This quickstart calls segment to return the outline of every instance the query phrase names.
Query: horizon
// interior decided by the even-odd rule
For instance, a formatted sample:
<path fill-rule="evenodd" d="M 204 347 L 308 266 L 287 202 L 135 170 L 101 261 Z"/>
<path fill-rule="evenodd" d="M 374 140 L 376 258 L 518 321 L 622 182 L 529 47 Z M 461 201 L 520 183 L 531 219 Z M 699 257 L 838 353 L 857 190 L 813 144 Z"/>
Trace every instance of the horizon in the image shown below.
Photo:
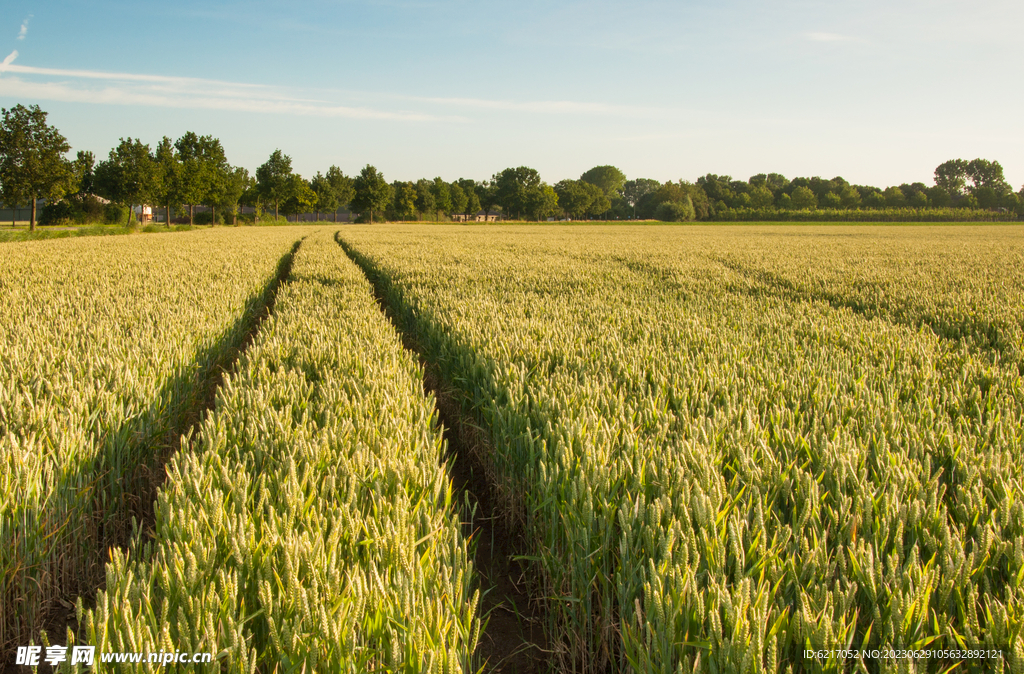
<path fill-rule="evenodd" d="M 1024 96 L 1009 84 L 1021 80 L 1024 51 L 1012 28 L 1024 22 L 1024 5 L 998 0 L 965 7 L 951 2 L 868 2 L 851 9 L 804 1 L 766 7 L 747 1 L 716 3 L 502 3 L 373 1 L 241 4 L 188 2 L 171 7 L 151 2 L 52 3 L 17 0 L 5 11 L 0 34 L 0 107 L 38 104 L 76 150 L 90 150 L 101 161 L 121 137 L 136 137 L 154 147 L 164 135 L 177 139 L 187 130 L 221 139 L 230 162 L 253 171 L 277 148 L 292 157 L 294 170 L 308 178 L 334 164 L 350 176 L 372 163 L 391 181 L 427 177 L 487 179 L 508 166 L 531 166 L 549 183 L 576 177 L 596 165 L 616 165 L 630 178 L 692 181 L 710 172 L 743 180 L 760 173 L 844 179 L 861 185 L 933 184 L 933 169 L 945 160 L 983 158 L 1000 162 L 1014 191 L 1024 183 L 1024 136 L 1015 114 Z"/>

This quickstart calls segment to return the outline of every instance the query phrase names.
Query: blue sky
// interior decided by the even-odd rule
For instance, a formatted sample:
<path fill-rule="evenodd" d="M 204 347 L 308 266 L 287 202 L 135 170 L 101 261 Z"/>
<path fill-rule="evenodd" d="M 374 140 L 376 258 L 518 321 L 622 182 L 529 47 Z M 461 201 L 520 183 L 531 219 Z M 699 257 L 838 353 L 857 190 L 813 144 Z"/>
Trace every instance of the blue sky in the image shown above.
<path fill-rule="evenodd" d="M 881 185 L 931 180 L 934 167 L 950 157 L 998 159 L 1015 190 L 1024 182 L 1024 92 L 1024 3 L 1014 0 L 702 1 L 372 0 L 293 2 L 4 0 L 0 23 L 0 106 L 39 104 L 76 149 L 89 149 L 103 158 L 120 137 L 138 137 L 151 145 L 189 130 L 221 138 L 231 162 L 254 170 L 276 147 L 293 157 L 293 168 L 307 177 L 335 163 L 350 175 L 371 162 L 389 179 L 488 177 L 507 166 L 532 165 L 550 182 L 576 176 L 596 164 L 616 164 L 630 177 L 693 180 L 708 172 L 746 178 L 759 172 L 846 177 L 850 182 Z"/>

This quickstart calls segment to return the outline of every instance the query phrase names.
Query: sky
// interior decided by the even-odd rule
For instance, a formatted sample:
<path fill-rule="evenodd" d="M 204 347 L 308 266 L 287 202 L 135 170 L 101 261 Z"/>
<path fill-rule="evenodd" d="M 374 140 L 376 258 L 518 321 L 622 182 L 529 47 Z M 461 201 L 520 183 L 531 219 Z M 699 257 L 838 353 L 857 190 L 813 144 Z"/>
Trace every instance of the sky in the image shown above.
<path fill-rule="evenodd" d="M 931 185 L 935 166 L 952 158 L 998 160 L 1015 190 L 1024 183 L 1024 38 L 1024 4 L 1018 0 L 702 0 L 588 0 L 413 0 L 219 1 L 3 0 L 0 18 L 0 107 L 38 104 L 75 150 L 91 150 L 101 159 L 125 136 L 151 144 L 192 131 L 221 139 L 230 162 L 253 170 L 278 148 L 293 158 L 293 169 L 307 177 L 336 164 L 349 175 L 372 163 L 390 180 L 488 178 L 506 167 L 530 165 L 548 182 L 577 177 L 592 166 L 614 164 L 629 177 L 693 181 L 708 172 L 743 179 L 758 173 L 845 178 L 853 183 L 884 186 L 919 181 Z"/>

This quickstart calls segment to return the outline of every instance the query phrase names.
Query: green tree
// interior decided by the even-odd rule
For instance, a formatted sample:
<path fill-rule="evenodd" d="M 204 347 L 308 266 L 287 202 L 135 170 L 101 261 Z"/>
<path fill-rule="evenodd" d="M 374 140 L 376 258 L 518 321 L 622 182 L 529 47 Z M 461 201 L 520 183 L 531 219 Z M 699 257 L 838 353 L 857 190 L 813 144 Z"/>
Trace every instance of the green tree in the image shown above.
<path fill-rule="evenodd" d="M 906 196 L 900 188 L 895 186 L 891 186 L 886 188 L 883 193 L 885 201 L 885 205 L 891 208 L 901 208 L 906 206 Z"/>
<path fill-rule="evenodd" d="M 599 216 L 607 212 L 612 206 L 611 198 L 597 185 L 580 180 L 584 189 L 590 194 L 591 198 L 590 202 L 586 210 L 586 214 L 590 216 Z M 616 198 L 620 198 L 616 194 Z"/>
<path fill-rule="evenodd" d="M 435 197 L 432 189 L 433 183 L 426 179 L 419 179 L 416 183 L 417 198 L 416 201 L 416 207 L 418 211 L 418 217 L 425 220 L 424 213 L 432 213 L 435 209 Z"/>
<path fill-rule="evenodd" d="M 298 214 L 310 212 L 316 204 L 317 196 L 311 185 L 298 174 L 291 174 L 286 185 L 286 195 L 280 205 L 285 214 L 295 216 L 298 223 Z"/>
<path fill-rule="evenodd" d="M 451 202 L 450 213 L 466 214 L 466 210 L 469 200 L 464 190 L 458 182 L 454 182 L 449 185 L 449 191 Z"/>
<path fill-rule="evenodd" d="M 558 205 L 565 214 L 567 218 L 578 219 L 584 216 L 588 211 L 594 196 L 592 192 L 585 188 L 586 183 L 581 180 L 564 179 L 555 184 L 554 189 L 557 196 Z"/>
<path fill-rule="evenodd" d="M 695 219 L 695 211 L 692 201 L 688 195 L 683 201 L 667 201 L 660 204 L 655 211 L 655 215 L 656 219 L 667 222 L 678 222 L 691 221 Z"/>
<path fill-rule="evenodd" d="M 352 206 L 357 212 L 370 214 L 368 221 L 372 223 L 374 211 L 384 211 L 391 197 L 390 187 L 380 172 L 374 166 L 366 165 L 354 181 L 354 197 L 352 201 Z"/>
<path fill-rule="evenodd" d="M 396 181 L 393 185 L 394 198 L 393 201 L 393 207 L 396 220 L 410 220 L 415 219 L 417 210 L 417 192 L 415 183 L 409 181 L 401 182 Z"/>
<path fill-rule="evenodd" d="M 169 137 L 164 136 L 157 147 L 155 155 L 157 179 L 153 197 L 155 202 L 165 207 L 166 225 L 169 229 L 171 225 L 171 207 L 179 203 L 178 196 L 178 191 L 181 178 L 181 164 L 178 159 L 176 148 Z"/>
<path fill-rule="evenodd" d="M 941 186 L 937 185 L 927 189 L 927 193 L 929 204 L 935 208 L 942 208 L 949 207 L 952 203 L 952 198 L 949 192 Z"/>
<path fill-rule="evenodd" d="M 771 190 L 764 184 L 759 184 L 752 187 L 749 192 L 752 207 L 757 208 L 766 208 L 772 206 L 775 198 Z"/>
<path fill-rule="evenodd" d="M 972 160 L 966 164 L 966 175 L 972 182 L 971 192 L 977 195 L 980 203 L 982 197 L 975 192 L 983 188 L 990 188 L 997 197 L 1013 190 L 1005 179 L 1002 166 L 996 161 L 985 160 L 980 158 Z"/>
<path fill-rule="evenodd" d="M 459 179 L 457 182 L 466 195 L 467 202 L 463 209 L 467 216 L 474 215 L 482 209 L 481 200 L 479 194 L 481 190 L 485 189 L 483 185 L 477 185 L 473 179 Z"/>
<path fill-rule="evenodd" d="M 840 209 L 842 206 L 842 200 L 841 196 L 829 190 L 822 199 L 822 206 L 827 209 Z"/>
<path fill-rule="evenodd" d="M 805 186 L 797 186 L 790 195 L 791 196 L 793 208 L 800 210 L 814 209 L 817 205 L 817 198 L 811 189 Z"/>
<path fill-rule="evenodd" d="M 842 206 L 848 209 L 857 208 L 861 202 L 861 192 L 851 185 L 846 185 L 843 189 L 839 196 L 841 200 Z"/>
<path fill-rule="evenodd" d="M 952 197 L 956 198 L 963 195 L 966 184 L 967 174 L 967 162 L 960 159 L 945 161 L 937 167 L 934 172 L 934 178 L 936 186 L 940 187 Z"/>
<path fill-rule="evenodd" d="M 480 209 L 484 210 L 487 217 L 489 217 L 492 210 L 498 207 L 497 192 L 492 181 L 484 181 L 475 187 L 475 191 L 480 203 Z"/>
<path fill-rule="evenodd" d="M 253 181 L 245 167 L 234 167 L 225 176 L 218 206 L 232 215 L 232 225 L 237 225 L 238 208 L 246 191 L 253 185 Z"/>
<path fill-rule="evenodd" d="M 440 221 L 442 212 L 449 212 L 451 209 L 451 197 L 448 185 L 442 178 L 436 177 L 431 185 L 430 190 L 434 197 L 434 206 L 438 221 Z"/>
<path fill-rule="evenodd" d="M 622 193 L 625 200 L 633 209 L 633 218 L 636 219 L 636 214 L 637 206 L 642 198 L 646 195 L 653 192 L 659 188 L 660 184 L 657 180 L 640 178 L 634 180 L 626 181 L 623 186 Z"/>
<path fill-rule="evenodd" d="M 337 220 L 337 208 L 343 207 L 347 207 L 354 195 L 353 180 L 347 176 L 336 166 L 332 165 L 327 171 L 325 177 L 333 192 L 335 198 L 336 204 L 333 210 L 335 223 Z"/>
<path fill-rule="evenodd" d="M 189 207 L 191 225 L 194 220 L 194 205 L 205 204 L 214 208 L 218 200 L 229 170 L 224 150 L 219 140 L 209 135 L 199 136 L 190 130 L 175 142 L 179 166 L 176 195 Z"/>
<path fill-rule="evenodd" d="M 133 206 L 146 204 L 152 200 L 159 185 L 158 165 L 148 146 L 137 139 L 120 139 L 119 145 L 110 151 L 108 160 L 99 163 L 96 168 L 95 177 L 97 190 L 100 195 L 128 207 L 128 225 L 134 217 Z"/>
<path fill-rule="evenodd" d="M 95 155 L 90 151 L 84 151 L 80 150 L 72 164 L 74 176 L 73 184 L 77 187 L 77 191 L 83 195 L 93 193 L 94 187 Z"/>
<path fill-rule="evenodd" d="M 63 135 L 54 127 L 46 123 L 47 114 L 36 105 L 27 108 L 19 104 L 9 110 L 2 109 L 2 121 L 0 125 L 0 193 L 5 203 L 13 207 L 26 201 L 31 201 L 30 231 L 35 231 L 38 199 L 45 199 L 49 202 L 55 202 L 74 189 L 75 174 L 72 165 L 63 155 L 71 149 Z"/>
<path fill-rule="evenodd" d="M 292 174 L 291 165 L 291 158 L 276 149 L 264 164 L 257 168 L 255 176 L 257 192 L 263 201 L 274 204 L 275 219 L 279 216 L 280 203 L 288 197 L 288 188 Z"/>
<path fill-rule="evenodd" d="M 602 190 L 609 200 L 621 196 L 621 191 L 626 181 L 626 177 L 624 173 L 616 167 L 608 165 L 594 167 L 581 175 L 580 180 L 598 187 Z M 606 211 L 600 211 L 601 214 Z"/>
<path fill-rule="evenodd" d="M 536 170 L 525 166 L 514 168 L 508 168 L 493 176 L 492 183 L 495 190 L 495 201 L 507 215 L 514 214 L 517 219 L 525 214 L 529 215 L 535 201 L 539 203 L 538 194 L 541 184 L 540 175 Z M 557 209 L 557 195 L 554 202 Z"/>
<path fill-rule="evenodd" d="M 320 211 L 336 211 L 338 207 L 337 198 L 327 178 L 318 171 L 316 175 L 311 180 L 309 184 L 315 196 L 313 207 L 316 221 L 320 222 Z"/>
<path fill-rule="evenodd" d="M 550 217 L 557 215 L 559 211 L 558 200 L 557 196 L 552 186 L 542 182 L 541 184 L 532 189 L 528 193 L 527 200 L 524 211 L 532 221 L 543 221 Z"/>

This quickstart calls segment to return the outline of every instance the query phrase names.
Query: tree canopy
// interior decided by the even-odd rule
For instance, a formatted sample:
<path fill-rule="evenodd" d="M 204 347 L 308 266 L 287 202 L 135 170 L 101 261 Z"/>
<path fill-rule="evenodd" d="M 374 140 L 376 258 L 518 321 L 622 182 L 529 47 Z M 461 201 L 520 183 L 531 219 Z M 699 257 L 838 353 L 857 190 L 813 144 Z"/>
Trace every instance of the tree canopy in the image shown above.
<path fill-rule="evenodd" d="M 354 180 L 354 197 L 351 203 L 352 208 L 361 213 L 367 213 L 369 222 L 373 222 L 374 212 L 383 211 L 387 206 L 391 198 L 391 189 L 381 173 L 374 166 L 366 165 Z"/>
<path fill-rule="evenodd" d="M 19 104 L 10 109 L 2 109 L 2 120 L 0 124 L 0 194 L 6 204 L 13 206 L 30 200 L 31 204 L 30 229 L 34 231 L 36 223 L 36 203 L 37 199 L 57 200 L 73 190 L 75 173 L 71 164 L 63 155 L 71 149 L 65 138 L 57 129 L 46 122 L 47 114 L 36 105 L 27 108 Z"/>
<path fill-rule="evenodd" d="M 287 198 L 290 178 L 292 174 L 291 163 L 291 157 L 282 153 L 281 149 L 276 149 L 264 164 L 257 168 L 255 176 L 256 182 L 256 191 L 260 198 L 269 203 L 274 203 L 275 218 L 279 216 L 280 203 Z"/>

